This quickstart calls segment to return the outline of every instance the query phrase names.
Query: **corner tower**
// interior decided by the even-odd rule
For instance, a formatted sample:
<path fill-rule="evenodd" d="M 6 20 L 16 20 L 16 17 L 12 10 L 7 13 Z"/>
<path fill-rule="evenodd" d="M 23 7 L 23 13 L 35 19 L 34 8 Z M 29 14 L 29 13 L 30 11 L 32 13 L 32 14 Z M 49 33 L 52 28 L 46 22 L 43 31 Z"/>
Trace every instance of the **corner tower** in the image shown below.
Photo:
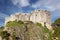
<path fill-rule="evenodd" d="M 42 24 L 44 26 L 45 23 L 47 27 L 48 28 L 52 28 L 50 27 L 51 25 L 51 15 L 49 11 L 45 10 L 34 10 L 32 13 L 31 18 L 30 16 L 30 20 L 34 22 L 35 24 L 37 22 Z"/>

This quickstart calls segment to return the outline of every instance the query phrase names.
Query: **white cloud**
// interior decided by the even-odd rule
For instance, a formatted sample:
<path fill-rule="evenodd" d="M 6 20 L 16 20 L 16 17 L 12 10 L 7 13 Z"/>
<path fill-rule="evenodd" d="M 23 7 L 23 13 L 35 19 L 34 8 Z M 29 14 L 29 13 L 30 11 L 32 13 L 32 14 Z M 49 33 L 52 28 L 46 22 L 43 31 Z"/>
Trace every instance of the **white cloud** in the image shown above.
<path fill-rule="evenodd" d="M 48 9 L 46 10 L 55 11 L 55 8 L 52 6 L 44 6 Z"/>
<path fill-rule="evenodd" d="M 23 7 L 31 5 L 29 4 L 29 0 L 12 0 L 12 3 L 17 6 L 19 7 Z"/>
<path fill-rule="evenodd" d="M 1 12 L 0 12 L 0 19 L 5 19 L 5 17 L 9 16 L 5 14 Z"/>
<path fill-rule="evenodd" d="M 40 0 L 34 4 L 32 4 L 32 7 L 35 8 L 40 8 L 42 6 L 46 7 L 47 9 L 51 11 L 60 10 L 60 1 L 58 0 Z"/>

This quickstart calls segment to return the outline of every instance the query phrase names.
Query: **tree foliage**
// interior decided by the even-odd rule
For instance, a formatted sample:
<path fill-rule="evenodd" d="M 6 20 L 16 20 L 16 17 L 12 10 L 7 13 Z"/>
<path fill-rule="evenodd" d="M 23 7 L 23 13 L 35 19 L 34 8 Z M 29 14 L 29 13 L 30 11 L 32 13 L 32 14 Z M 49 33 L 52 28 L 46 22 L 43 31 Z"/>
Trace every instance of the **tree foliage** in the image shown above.
<path fill-rule="evenodd" d="M 58 18 L 58 20 L 57 18 L 53 24 L 52 24 L 54 32 L 53 34 L 53 38 L 57 39 L 55 38 L 58 37 L 58 40 L 60 40 L 60 18 Z"/>
<path fill-rule="evenodd" d="M 55 25 L 60 26 L 60 18 L 57 18 L 59 19 L 55 20 L 54 24 L 57 24 Z"/>
<path fill-rule="evenodd" d="M 37 22 L 36 25 L 38 26 L 42 26 L 42 24 Z"/>
<path fill-rule="evenodd" d="M 1 34 L 2 39 L 10 40 L 9 39 L 10 34 L 6 31 L 2 31 Z"/>

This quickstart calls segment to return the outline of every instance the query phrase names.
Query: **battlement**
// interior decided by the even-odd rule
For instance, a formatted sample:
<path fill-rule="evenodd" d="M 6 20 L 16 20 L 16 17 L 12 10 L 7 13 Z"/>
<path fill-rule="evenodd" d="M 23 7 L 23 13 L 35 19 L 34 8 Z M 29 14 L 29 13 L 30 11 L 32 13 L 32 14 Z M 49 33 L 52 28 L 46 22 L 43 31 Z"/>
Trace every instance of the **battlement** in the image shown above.
<path fill-rule="evenodd" d="M 18 13 L 14 14 L 9 17 L 6 17 L 5 20 L 5 25 L 8 21 L 12 21 L 16 20 L 19 21 L 17 20 L 27 21 L 31 21 L 35 23 L 37 22 L 42 24 L 43 26 L 45 22 L 47 26 L 48 25 L 49 26 L 47 27 L 48 29 L 50 25 L 51 27 L 51 15 L 49 11 L 45 10 L 35 10 L 30 13 Z"/>

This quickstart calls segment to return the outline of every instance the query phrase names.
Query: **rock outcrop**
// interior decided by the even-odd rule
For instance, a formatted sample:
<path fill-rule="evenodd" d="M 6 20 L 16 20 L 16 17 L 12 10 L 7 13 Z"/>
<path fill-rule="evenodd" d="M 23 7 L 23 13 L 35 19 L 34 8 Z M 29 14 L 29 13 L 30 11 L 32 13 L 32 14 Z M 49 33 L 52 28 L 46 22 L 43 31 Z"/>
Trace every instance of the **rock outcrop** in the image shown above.
<path fill-rule="evenodd" d="M 45 25 L 44 27 L 39 23 L 35 23 L 37 24 L 30 22 L 26 23 L 25 22 L 23 26 L 22 27 L 20 23 L 20 26 L 16 26 L 8 27 L 9 26 L 5 27 L 8 29 L 5 29 L 9 32 L 8 33 L 12 34 L 10 36 L 10 40 L 52 40 L 51 32 Z"/>

